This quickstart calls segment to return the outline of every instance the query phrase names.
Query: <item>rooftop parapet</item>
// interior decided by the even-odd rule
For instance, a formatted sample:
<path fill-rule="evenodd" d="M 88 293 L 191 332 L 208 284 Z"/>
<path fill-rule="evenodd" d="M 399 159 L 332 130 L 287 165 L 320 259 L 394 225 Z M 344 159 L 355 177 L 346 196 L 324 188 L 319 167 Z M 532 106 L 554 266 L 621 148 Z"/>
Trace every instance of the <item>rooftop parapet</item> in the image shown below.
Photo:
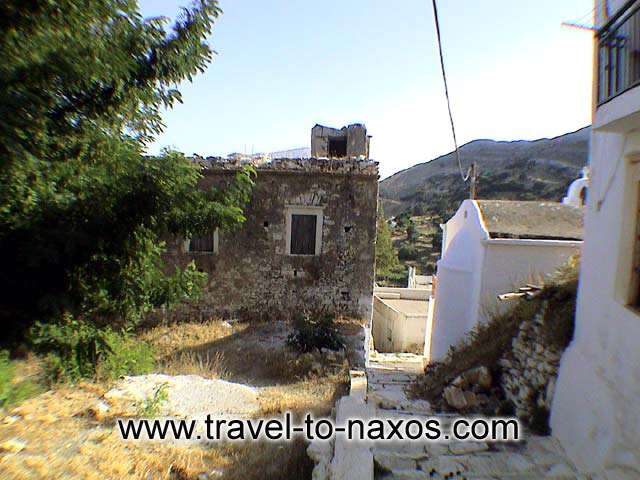
<path fill-rule="evenodd" d="M 254 166 L 258 171 L 287 172 L 308 172 L 323 173 L 368 175 L 377 176 L 379 163 L 373 160 L 357 159 L 344 160 L 340 159 L 314 158 L 281 158 L 279 159 L 273 159 L 269 162 L 254 164 Z M 244 165 L 253 164 L 253 162 L 241 161 L 237 159 L 233 159 L 218 157 L 208 157 L 206 158 L 195 156 L 191 159 L 207 170 L 236 170 Z"/>

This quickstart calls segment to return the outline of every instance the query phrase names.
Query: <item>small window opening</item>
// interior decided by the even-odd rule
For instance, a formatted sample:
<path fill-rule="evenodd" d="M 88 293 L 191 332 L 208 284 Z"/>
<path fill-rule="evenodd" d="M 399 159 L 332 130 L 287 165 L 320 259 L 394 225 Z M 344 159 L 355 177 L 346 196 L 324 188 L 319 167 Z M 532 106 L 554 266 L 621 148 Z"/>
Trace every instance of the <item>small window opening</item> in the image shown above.
<path fill-rule="evenodd" d="M 291 214 L 291 246 L 290 253 L 296 255 L 315 255 L 316 249 L 316 231 L 318 218 L 316 214 L 311 215 L 303 214 Z"/>
<path fill-rule="evenodd" d="M 346 137 L 339 137 L 335 138 L 328 138 L 328 152 L 330 158 L 342 158 L 347 156 L 347 141 Z"/>
<path fill-rule="evenodd" d="M 189 244 L 189 252 L 210 253 L 214 253 L 214 242 L 213 235 L 205 235 L 203 236 L 196 236 L 191 238 Z"/>
<path fill-rule="evenodd" d="M 352 225 L 348 225 L 344 227 L 344 229 L 345 233 L 349 233 L 353 228 L 353 226 Z"/>
<path fill-rule="evenodd" d="M 268 221 L 264 221 L 263 225 L 266 229 L 267 228 L 269 227 L 269 223 Z"/>
<path fill-rule="evenodd" d="M 213 233 L 206 234 L 192 237 L 187 241 L 188 245 L 187 252 L 194 253 L 217 253 L 219 240 L 219 235 L 217 227 Z"/>

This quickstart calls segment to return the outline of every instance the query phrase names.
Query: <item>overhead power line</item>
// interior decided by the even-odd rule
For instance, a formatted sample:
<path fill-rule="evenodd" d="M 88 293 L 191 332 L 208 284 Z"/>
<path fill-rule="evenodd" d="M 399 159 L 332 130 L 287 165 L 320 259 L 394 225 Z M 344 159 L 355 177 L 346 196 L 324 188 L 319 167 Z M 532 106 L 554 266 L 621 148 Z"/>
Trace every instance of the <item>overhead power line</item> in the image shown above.
<path fill-rule="evenodd" d="M 457 141 L 455 126 L 452 111 L 448 87 L 441 37 L 439 20 L 436 0 L 432 0 L 438 45 L 442 73 L 446 99 L 455 149 L 455 153 L 461 177 L 464 182 L 467 182 L 470 176 L 470 171 L 465 174 L 463 168 Z"/>

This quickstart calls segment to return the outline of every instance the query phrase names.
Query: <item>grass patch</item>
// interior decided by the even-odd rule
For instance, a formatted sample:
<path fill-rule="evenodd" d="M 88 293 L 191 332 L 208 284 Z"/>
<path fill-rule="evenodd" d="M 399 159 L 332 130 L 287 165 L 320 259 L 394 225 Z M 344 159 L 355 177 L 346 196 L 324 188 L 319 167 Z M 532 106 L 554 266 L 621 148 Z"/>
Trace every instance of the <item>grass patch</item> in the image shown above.
<path fill-rule="evenodd" d="M 126 374 L 132 375 L 149 373 L 155 366 L 152 349 L 146 343 L 134 338 L 127 332 L 117 332 L 108 327 L 100 328 L 91 323 L 66 315 L 60 323 L 36 323 L 30 332 L 30 340 L 38 352 L 44 355 L 44 372 L 47 379 L 52 383 L 63 381 L 74 381 L 97 378 L 104 380 L 110 380 Z"/>
<path fill-rule="evenodd" d="M 42 386 L 37 382 L 30 378 L 21 378 L 17 373 L 17 363 L 11 360 L 7 351 L 0 351 L 0 408 L 9 408 L 22 402 L 23 401 L 36 395 L 42 391 Z"/>

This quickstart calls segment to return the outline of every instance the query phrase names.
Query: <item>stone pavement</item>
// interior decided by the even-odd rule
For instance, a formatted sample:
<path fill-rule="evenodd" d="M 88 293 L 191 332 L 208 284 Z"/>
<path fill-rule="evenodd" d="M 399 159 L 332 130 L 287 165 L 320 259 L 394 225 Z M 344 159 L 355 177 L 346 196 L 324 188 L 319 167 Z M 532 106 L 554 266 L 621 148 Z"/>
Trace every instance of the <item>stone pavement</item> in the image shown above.
<path fill-rule="evenodd" d="M 590 478 L 579 474 L 566 458 L 560 445 L 551 437 L 532 436 L 525 432 L 525 440 L 515 443 L 456 442 L 452 441 L 435 442 L 406 441 L 386 444 L 378 443 L 372 448 L 374 463 L 374 479 L 385 480 L 453 479 L 533 480 L 538 479 L 586 479 Z M 410 354 L 382 354 L 373 352 L 370 357 L 367 367 L 368 390 L 367 403 L 374 408 L 376 418 L 415 418 L 424 420 L 428 417 L 439 417 L 443 428 L 447 429 L 455 415 L 443 414 L 434 415 L 426 401 L 408 399 L 406 388 L 423 369 L 423 357 Z"/>

